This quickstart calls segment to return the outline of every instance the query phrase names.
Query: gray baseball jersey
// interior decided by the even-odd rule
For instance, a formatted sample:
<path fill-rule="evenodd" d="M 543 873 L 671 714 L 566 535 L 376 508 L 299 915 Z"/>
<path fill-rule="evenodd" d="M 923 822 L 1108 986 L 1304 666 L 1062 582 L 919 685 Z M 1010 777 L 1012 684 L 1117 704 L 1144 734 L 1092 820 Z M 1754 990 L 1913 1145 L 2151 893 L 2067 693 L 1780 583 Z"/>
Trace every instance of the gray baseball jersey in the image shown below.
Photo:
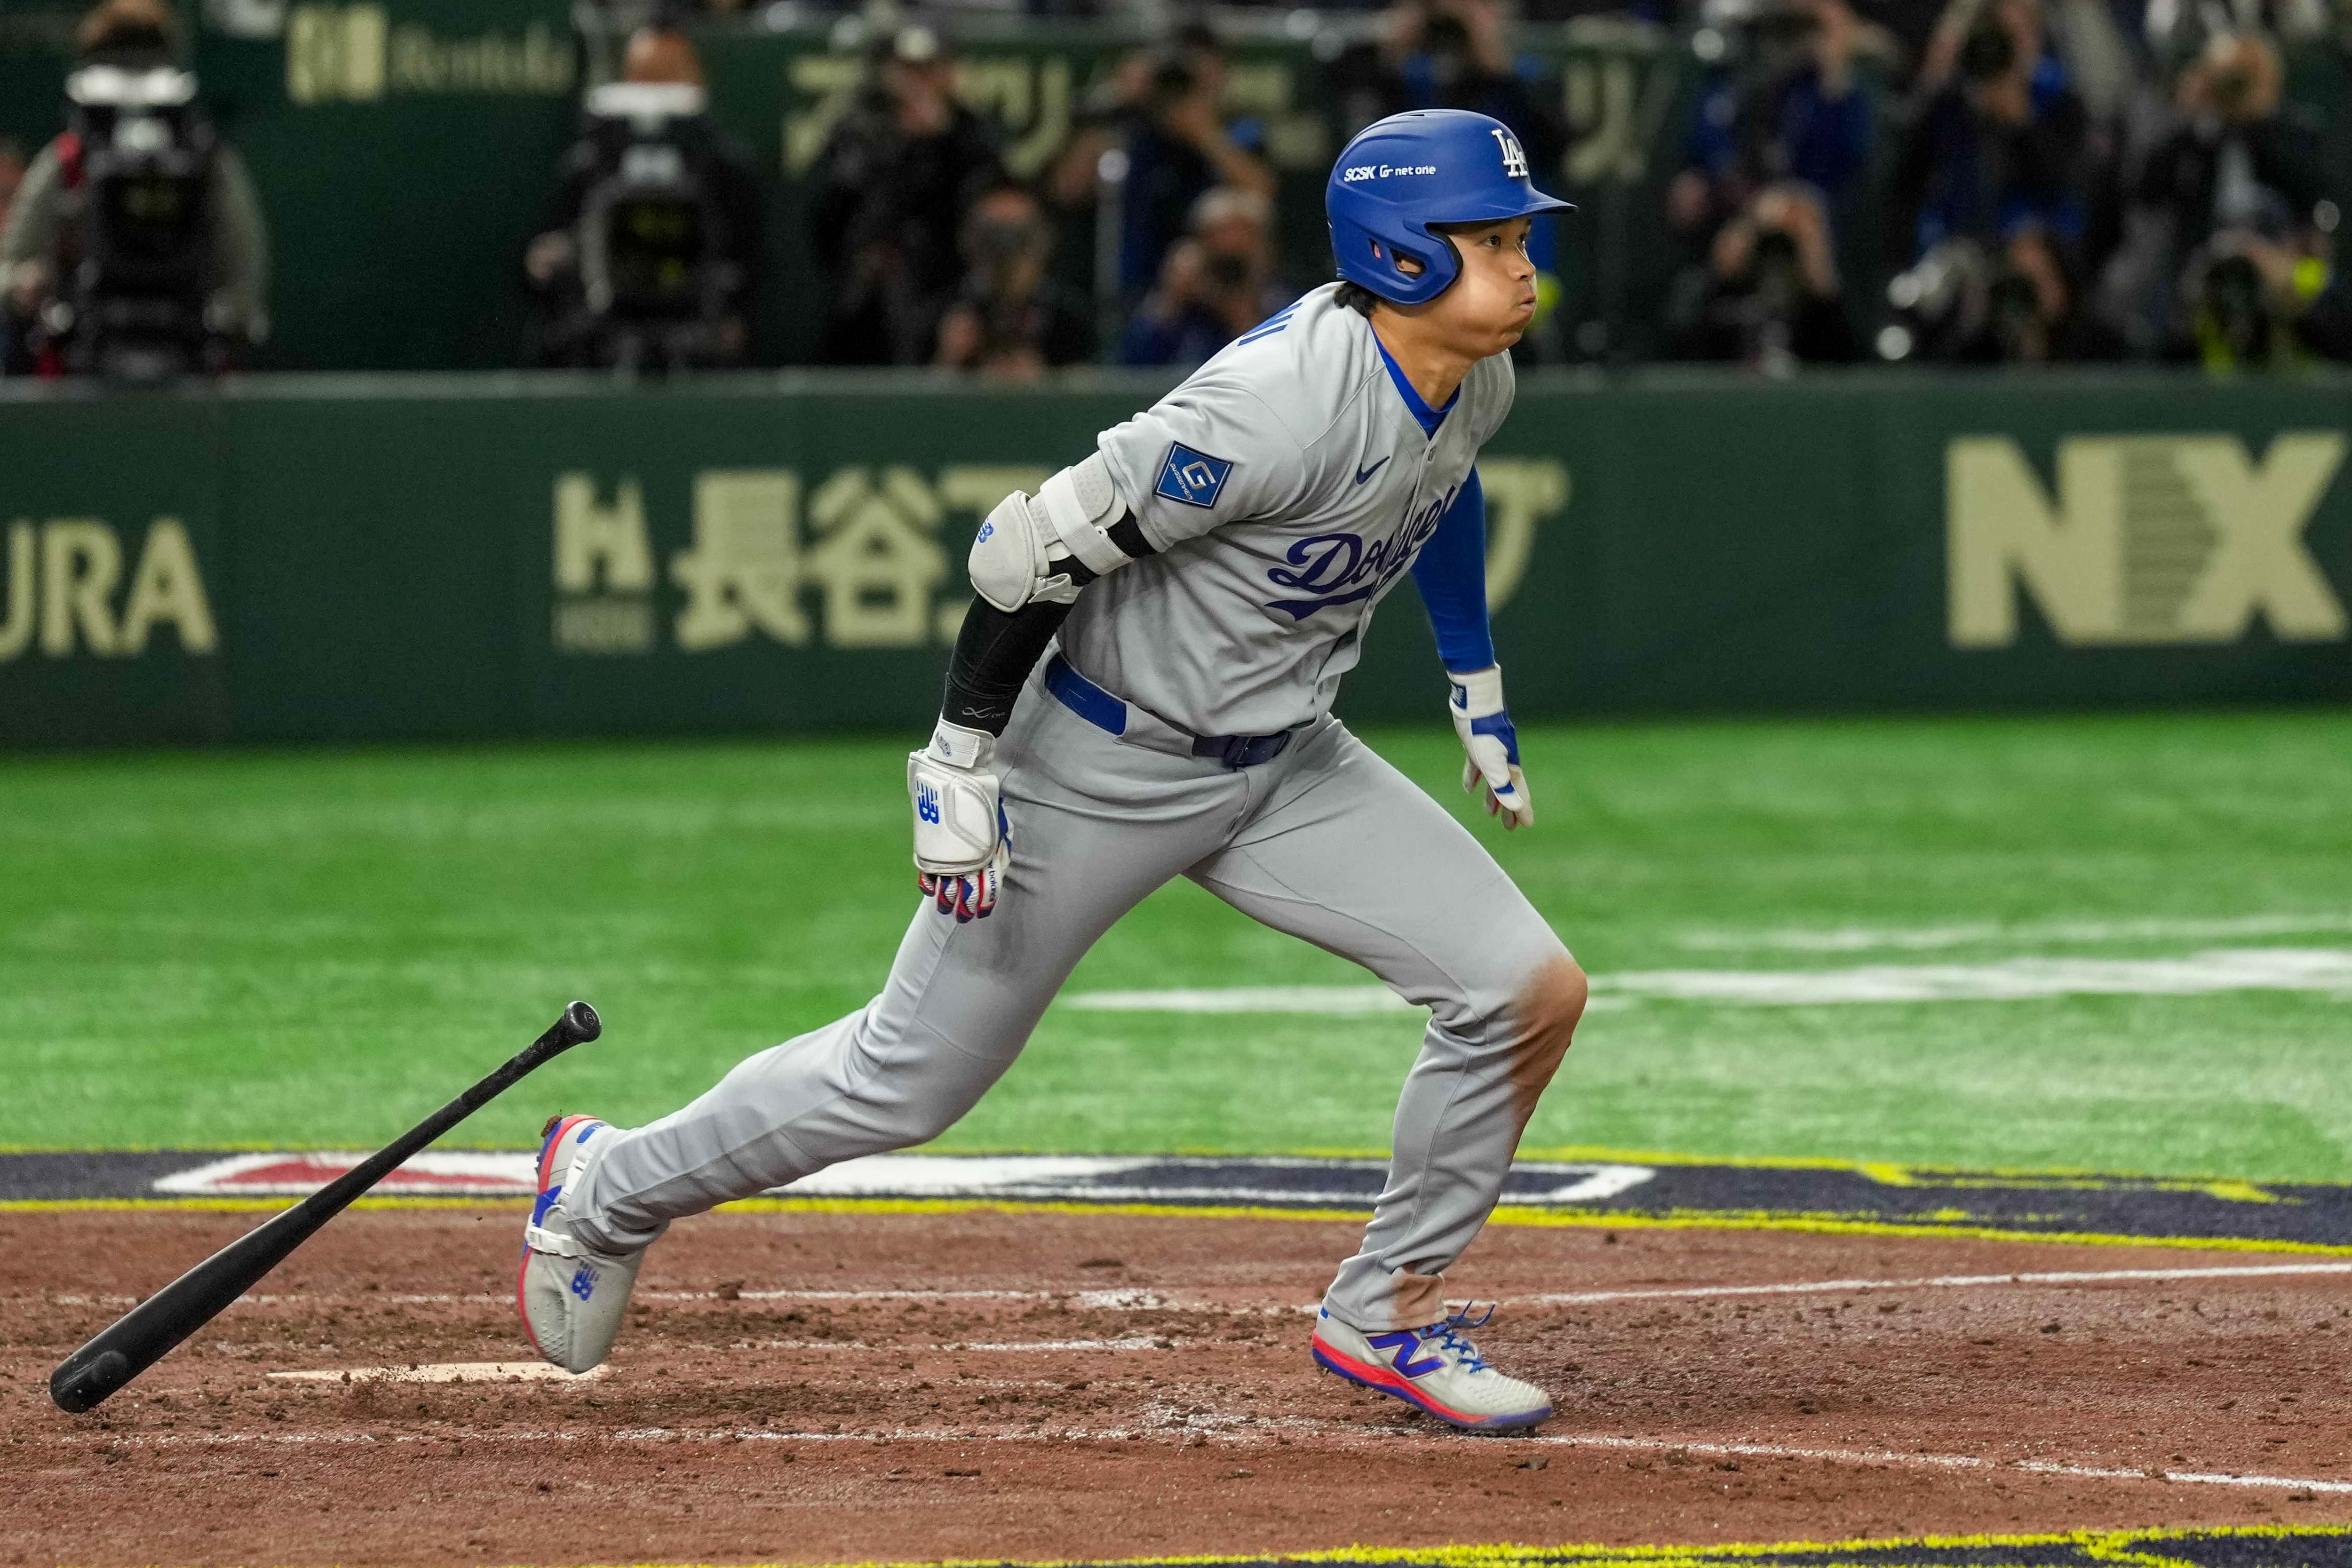
<path fill-rule="evenodd" d="M 1427 435 L 1388 369 L 1368 320 L 1335 300 L 1337 284 L 1320 288 L 1227 347 L 1153 407 L 1104 432 L 1097 442 L 1120 498 L 1159 553 L 1109 574 L 1083 594 L 1059 633 L 1062 648 L 1080 674 L 1192 734 L 1263 734 L 1303 724 L 1329 710 L 1341 676 L 1357 663 L 1372 609 L 1401 578 L 1471 472 L 1478 449 L 1508 415 L 1516 384 L 1507 354 L 1475 364 L 1433 437 Z"/>
<path fill-rule="evenodd" d="M 1127 910 L 1172 877 L 1185 876 L 1258 920 L 1361 963 L 1432 1017 L 1398 1104 L 1390 1179 L 1360 1252 L 1342 1266 L 1324 1300 L 1333 1315 L 1366 1331 L 1422 1326 L 1444 1318 L 1443 1276 L 1492 1210 L 1535 1102 L 1560 1060 L 1583 1004 L 1582 976 L 1548 924 L 1463 826 L 1327 712 L 1373 609 L 1433 532 L 1513 396 L 1507 359 L 1476 364 L 1432 437 L 1390 372 L 1368 322 L 1322 288 L 1224 351 L 1160 403 L 1099 438 L 1116 489 L 1159 552 L 1087 585 L 1060 632 L 1066 657 L 1084 676 L 1195 735 L 1296 733 L 1271 759 L 1252 766 L 1128 745 L 1032 678 L 994 753 L 1013 851 L 996 912 L 965 924 L 919 906 L 882 992 L 865 1008 L 749 1058 L 690 1106 L 613 1139 L 562 1200 L 589 1244 L 620 1253 L 646 1245 L 671 1220 L 791 1182 L 834 1163 L 929 1140 L 951 1125 L 1011 1064 L 1079 957 Z"/>

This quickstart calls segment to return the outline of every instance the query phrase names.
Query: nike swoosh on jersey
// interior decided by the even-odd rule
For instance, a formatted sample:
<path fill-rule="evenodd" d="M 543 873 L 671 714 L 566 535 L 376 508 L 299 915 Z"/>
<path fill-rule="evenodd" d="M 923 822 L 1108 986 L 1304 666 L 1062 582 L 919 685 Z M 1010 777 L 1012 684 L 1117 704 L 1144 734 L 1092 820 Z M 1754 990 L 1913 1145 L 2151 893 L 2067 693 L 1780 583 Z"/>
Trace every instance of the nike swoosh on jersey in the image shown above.
<path fill-rule="evenodd" d="M 1384 458 L 1368 468 L 1359 470 L 1356 475 L 1356 482 L 1359 486 L 1364 483 L 1391 459 Z"/>

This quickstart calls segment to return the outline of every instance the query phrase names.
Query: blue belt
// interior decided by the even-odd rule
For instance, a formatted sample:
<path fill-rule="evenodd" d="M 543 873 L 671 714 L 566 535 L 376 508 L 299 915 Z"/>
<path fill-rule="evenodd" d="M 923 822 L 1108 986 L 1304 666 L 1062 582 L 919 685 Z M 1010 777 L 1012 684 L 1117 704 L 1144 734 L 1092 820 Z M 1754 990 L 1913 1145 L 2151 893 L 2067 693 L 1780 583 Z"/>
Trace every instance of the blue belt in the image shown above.
<path fill-rule="evenodd" d="M 1140 712 L 1078 673 L 1057 650 L 1045 666 L 1045 681 L 1050 692 L 1076 714 L 1114 736 L 1131 739 L 1154 749 L 1222 761 L 1228 769 L 1238 770 L 1271 761 L 1286 748 L 1294 731 L 1285 731 L 1261 735 L 1192 736 L 1145 715 L 1146 722 L 1133 726 L 1138 732 L 1129 738 L 1130 716 Z"/>

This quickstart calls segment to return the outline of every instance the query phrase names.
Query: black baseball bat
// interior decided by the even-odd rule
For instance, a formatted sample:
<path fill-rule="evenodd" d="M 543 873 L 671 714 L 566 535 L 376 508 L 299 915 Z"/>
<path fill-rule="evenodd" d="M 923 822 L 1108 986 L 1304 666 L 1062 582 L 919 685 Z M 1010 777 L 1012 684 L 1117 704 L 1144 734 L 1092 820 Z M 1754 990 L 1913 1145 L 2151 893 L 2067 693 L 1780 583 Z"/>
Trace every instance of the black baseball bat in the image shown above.
<path fill-rule="evenodd" d="M 84 1413 L 111 1395 L 236 1300 L 333 1216 L 412 1156 L 534 1069 L 572 1046 L 597 1039 L 602 1021 L 586 1001 L 573 1001 L 552 1026 L 528 1047 L 361 1164 L 191 1268 L 96 1335 L 55 1369 L 48 1384 L 53 1401 L 68 1413 Z"/>

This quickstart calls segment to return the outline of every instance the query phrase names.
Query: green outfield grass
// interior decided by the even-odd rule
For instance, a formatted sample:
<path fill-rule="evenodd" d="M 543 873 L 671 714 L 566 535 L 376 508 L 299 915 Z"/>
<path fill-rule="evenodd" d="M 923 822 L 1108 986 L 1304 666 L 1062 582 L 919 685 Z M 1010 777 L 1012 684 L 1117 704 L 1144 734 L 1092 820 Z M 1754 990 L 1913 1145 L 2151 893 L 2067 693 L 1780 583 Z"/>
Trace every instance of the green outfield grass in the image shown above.
<path fill-rule="evenodd" d="M 689 1099 L 740 1057 L 856 1006 L 876 988 L 911 909 L 901 737 L 876 740 L 14 758 L 0 763 L 0 1144 L 32 1146 L 373 1145 L 527 1040 L 576 994 L 603 1008 L 608 1032 L 466 1125 L 463 1142 L 519 1145 L 559 1106 L 639 1121 Z M 2005 720 L 1845 720 L 1541 728 L 1526 738 L 1541 820 L 1531 833 L 1480 831 L 1594 973 L 1663 968 L 1808 969 L 2046 957 L 2154 958 L 2231 946 L 2352 946 L 2352 715 L 2294 713 Z M 1784 1007 L 1647 1001 L 1593 1015 L 1528 1135 L 1538 1145 L 2352 1180 L 2352 995 L 2250 992 Z M 1089 1013 L 1056 1006 L 1010 1077 L 941 1147 L 1118 1151 L 1377 1149 L 1419 1031 L 1412 1018 Z M 1182 882 L 1138 910 L 1079 969 L 1074 990 L 1353 983 L 1349 965 L 1257 927 Z M 1440 725 L 1372 736 L 1384 753 L 1454 803 L 1454 739 Z"/>

